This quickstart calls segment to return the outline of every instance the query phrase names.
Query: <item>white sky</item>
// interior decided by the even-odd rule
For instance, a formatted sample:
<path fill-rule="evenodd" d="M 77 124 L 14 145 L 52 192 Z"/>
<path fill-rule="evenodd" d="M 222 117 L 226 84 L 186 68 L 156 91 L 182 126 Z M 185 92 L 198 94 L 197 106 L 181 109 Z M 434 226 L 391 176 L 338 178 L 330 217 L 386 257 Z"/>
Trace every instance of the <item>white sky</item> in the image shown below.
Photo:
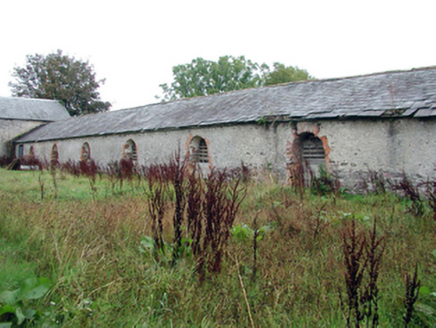
<path fill-rule="evenodd" d="M 270 65 L 275 61 L 305 69 L 316 78 L 343 77 L 384 71 L 436 65 L 436 0 L 393 1 L 389 0 L 342 1 L 332 0 L 311 1 L 307 0 L 271 0 L 267 1 L 245 0 L 222 0 L 216 1 L 198 0 L 126 0 L 122 1 L 78 0 L 2 0 L 0 4 L 0 29 L 2 46 L 0 53 L 0 96 L 12 96 L 8 84 L 12 79 L 11 73 L 14 66 L 25 66 L 25 55 L 38 53 L 46 55 L 60 49 L 67 55 L 86 60 L 93 64 L 98 78 L 106 78 L 106 83 L 99 89 L 102 100 L 111 102 L 114 110 L 157 102 L 154 95 L 161 95 L 159 84 L 172 82 L 172 67 L 179 64 L 185 64 L 198 57 L 215 61 L 222 55 L 243 56 L 253 61 Z"/>

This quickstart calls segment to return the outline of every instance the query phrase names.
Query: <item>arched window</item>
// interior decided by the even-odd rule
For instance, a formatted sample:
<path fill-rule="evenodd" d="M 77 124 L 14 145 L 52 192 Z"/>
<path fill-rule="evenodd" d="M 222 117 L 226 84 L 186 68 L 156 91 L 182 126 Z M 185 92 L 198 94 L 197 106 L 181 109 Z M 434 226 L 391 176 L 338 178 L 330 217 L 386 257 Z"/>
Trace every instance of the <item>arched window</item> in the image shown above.
<path fill-rule="evenodd" d="M 82 145 L 81 152 L 81 161 L 87 161 L 91 159 L 91 153 L 90 146 L 88 142 L 86 142 Z"/>
<path fill-rule="evenodd" d="M 57 144 L 53 144 L 51 152 L 51 161 L 53 161 L 57 162 L 59 158 L 59 155 L 58 148 Z"/>
<path fill-rule="evenodd" d="M 319 175 L 320 166 L 325 166 L 326 161 L 324 147 L 322 141 L 312 133 L 306 132 L 300 134 L 297 140 L 295 140 L 295 145 L 294 150 L 302 171 L 302 176 L 300 176 L 303 180 L 304 185 L 309 185 L 312 183 L 313 177 Z"/>
<path fill-rule="evenodd" d="M 136 143 L 131 139 L 130 139 L 124 144 L 123 151 L 123 157 L 130 159 L 132 159 L 135 163 L 137 160 L 137 150 Z"/>
<path fill-rule="evenodd" d="M 29 150 L 29 156 L 31 157 L 35 157 L 34 147 L 32 145 Z"/>
<path fill-rule="evenodd" d="M 193 163 L 209 163 L 209 157 L 207 144 L 205 140 L 202 137 L 196 136 L 191 141 L 189 149 L 190 151 L 190 161 Z"/>
<path fill-rule="evenodd" d="M 311 133 L 304 133 L 300 135 L 300 140 L 302 148 L 302 157 L 303 161 L 307 162 L 310 166 L 314 166 L 325 165 L 325 153 L 322 141 Z"/>

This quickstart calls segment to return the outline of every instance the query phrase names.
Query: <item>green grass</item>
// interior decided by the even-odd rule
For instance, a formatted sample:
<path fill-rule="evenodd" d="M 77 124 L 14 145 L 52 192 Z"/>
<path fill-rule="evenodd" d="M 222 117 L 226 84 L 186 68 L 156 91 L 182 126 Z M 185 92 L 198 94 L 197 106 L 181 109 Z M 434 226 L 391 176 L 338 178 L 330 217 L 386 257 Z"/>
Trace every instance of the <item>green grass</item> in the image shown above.
<path fill-rule="evenodd" d="M 290 188 L 270 183 L 247 185 L 247 196 L 242 204 L 235 224 L 254 228 L 253 218 L 257 217 L 257 225 L 272 227 L 258 243 L 257 277 L 252 280 L 253 252 L 252 239 L 231 237 L 220 274 L 209 274 L 203 283 L 195 272 L 196 264 L 188 252 L 173 266 L 169 251 L 156 257 L 150 251 L 141 247 L 141 237 L 152 235 L 145 194 L 137 181 L 114 187 L 105 177 L 96 180 L 96 192 L 91 190 L 89 180 L 56 173 L 56 188 L 49 172 L 13 172 L 0 169 L 0 291 L 14 289 L 20 281 L 33 276 L 50 278 L 55 283 L 46 297 L 31 302 L 32 306 L 46 313 L 38 324 L 72 327 L 222 327 L 251 327 L 249 310 L 256 327 L 344 327 L 347 311 L 341 304 L 340 292 L 346 302 L 341 232 L 348 220 L 355 218 L 359 231 L 369 231 L 377 216 L 380 234 L 386 235 L 386 247 L 379 278 L 379 301 L 380 327 L 403 327 L 404 275 L 418 264 L 420 281 L 436 293 L 436 258 L 432 253 L 436 248 L 435 225 L 428 210 L 423 216 L 415 217 L 408 210 L 408 203 L 391 194 L 358 196 L 349 195 L 317 197 L 307 191 L 300 195 Z M 434 295 L 420 295 L 421 311 L 416 311 L 410 327 L 436 326 Z M 172 207 L 169 203 L 164 226 L 164 237 L 169 246 L 172 241 Z M 318 215 L 324 224 L 315 238 L 314 227 Z M 40 178 L 44 183 L 44 196 L 42 200 Z M 242 289 L 239 274 L 244 284 Z M 246 304 L 244 291 L 250 308 Z"/>

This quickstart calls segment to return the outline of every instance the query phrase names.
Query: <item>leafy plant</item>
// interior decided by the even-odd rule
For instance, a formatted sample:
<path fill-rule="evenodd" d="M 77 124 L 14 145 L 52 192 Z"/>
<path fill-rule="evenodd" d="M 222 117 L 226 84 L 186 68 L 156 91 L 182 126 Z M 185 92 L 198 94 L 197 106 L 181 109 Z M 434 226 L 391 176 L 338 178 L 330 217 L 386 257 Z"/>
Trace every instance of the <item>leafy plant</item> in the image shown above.
<path fill-rule="evenodd" d="M 46 278 L 35 278 L 30 278 L 23 281 L 19 284 L 19 288 L 11 291 L 5 291 L 0 294 L 0 323 L 6 323 L 2 328 L 7 326 L 7 324 L 14 325 L 22 325 L 25 323 L 31 322 L 37 319 L 43 315 L 42 312 L 36 310 L 28 307 L 28 301 L 42 298 L 49 290 L 52 284 L 50 280 Z"/>
<path fill-rule="evenodd" d="M 338 194 L 341 189 L 339 180 L 337 179 L 330 173 L 326 170 L 324 165 L 319 165 L 319 176 L 317 176 L 311 172 L 310 173 L 312 177 L 311 180 L 311 186 L 313 191 L 318 195 L 324 195 L 329 193 L 333 193 Z"/>
<path fill-rule="evenodd" d="M 402 191 L 405 197 L 411 201 L 410 210 L 411 213 L 416 216 L 423 216 L 425 209 L 424 203 L 421 197 L 418 187 L 413 185 L 412 181 L 411 181 L 404 172 L 402 178 L 398 183 L 393 186 L 393 189 L 396 190 Z"/>

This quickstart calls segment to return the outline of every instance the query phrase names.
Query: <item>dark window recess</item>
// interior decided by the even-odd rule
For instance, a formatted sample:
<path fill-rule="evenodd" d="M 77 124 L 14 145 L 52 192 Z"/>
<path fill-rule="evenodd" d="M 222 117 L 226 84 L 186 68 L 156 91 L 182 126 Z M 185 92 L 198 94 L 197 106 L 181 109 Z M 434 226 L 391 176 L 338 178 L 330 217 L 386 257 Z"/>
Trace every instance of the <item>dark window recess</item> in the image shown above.
<path fill-rule="evenodd" d="M 87 142 L 82 145 L 81 156 L 81 160 L 86 161 L 90 159 L 90 147 L 88 143 Z"/>
<path fill-rule="evenodd" d="M 198 162 L 201 163 L 208 163 L 208 152 L 206 143 L 204 139 L 202 139 L 199 141 L 199 145 L 197 153 Z"/>
<path fill-rule="evenodd" d="M 137 150 L 136 143 L 132 140 L 131 139 L 126 142 L 125 150 L 125 154 L 129 159 L 130 157 L 133 161 L 137 161 Z"/>
<path fill-rule="evenodd" d="M 22 157 L 24 154 L 23 145 L 19 145 L 18 148 L 18 157 Z"/>
<path fill-rule="evenodd" d="M 136 144 L 134 143 L 132 143 L 131 152 L 132 159 L 133 161 L 137 161 L 137 153 Z"/>
<path fill-rule="evenodd" d="M 52 148 L 51 155 L 51 160 L 53 161 L 57 161 L 59 157 L 58 152 L 58 148 L 56 144 L 54 144 Z"/>
<path fill-rule="evenodd" d="M 303 159 L 308 161 L 310 164 L 323 163 L 325 160 L 325 154 L 322 142 L 319 138 L 311 136 L 306 139 L 303 140 L 302 145 L 302 153 Z"/>

